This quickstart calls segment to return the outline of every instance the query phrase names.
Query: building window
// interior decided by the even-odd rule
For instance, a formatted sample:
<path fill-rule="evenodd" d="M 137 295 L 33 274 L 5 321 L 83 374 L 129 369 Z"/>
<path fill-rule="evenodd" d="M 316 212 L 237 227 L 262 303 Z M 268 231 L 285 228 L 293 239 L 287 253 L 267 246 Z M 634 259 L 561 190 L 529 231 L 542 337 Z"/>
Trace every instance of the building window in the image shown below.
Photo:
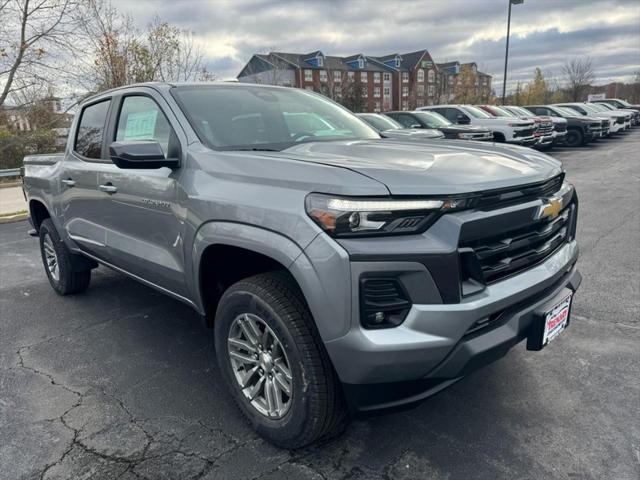
<path fill-rule="evenodd" d="M 336 98 L 342 98 L 342 89 L 340 85 L 336 85 L 334 88 L 334 93 Z"/>
<path fill-rule="evenodd" d="M 313 80 L 312 73 L 313 73 L 311 69 L 305 69 L 304 72 L 304 78 L 306 82 L 310 82 Z"/>
<path fill-rule="evenodd" d="M 410 109 L 408 107 L 408 102 L 407 100 L 403 100 L 402 103 L 402 110 L 406 111 L 406 110 Z"/>
<path fill-rule="evenodd" d="M 418 69 L 417 74 L 417 81 L 420 82 L 424 82 L 424 70 L 422 69 Z"/>
<path fill-rule="evenodd" d="M 358 67 L 359 69 L 363 69 L 364 67 L 364 60 L 363 58 L 359 58 L 358 61 Z"/>
<path fill-rule="evenodd" d="M 383 80 L 384 82 L 388 82 L 392 80 L 391 79 L 390 73 L 384 73 L 383 76 Z"/>
<path fill-rule="evenodd" d="M 424 85 L 417 85 L 417 93 L 418 97 L 423 97 L 425 92 L 425 88 Z"/>
<path fill-rule="evenodd" d="M 380 96 L 380 88 L 379 86 L 375 86 L 373 96 L 377 98 L 381 97 Z"/>
<path fill-rule="evenodd" d="M 434 78 L 435 76 L 434 71 L 430 69 L 429 71 L 428 69 L 428 75 L 427 73 L 428 78 L 428 82 L 432 83 L 434 82 Z"/>
<path fill-rule="evenodd" d="M 395 67 L 398 68 L 400 67 L 400 57 L 396 57 L 395 60 Z"/>
<path fill-rule="evenodd" d="M 409 81 L 409 73 L 407 72 L 403 72 L 402 75 L 402 82 L 404 83 L 408 83 Z"/>
<path fill-rule="evenodd" d="M 390 87 L 384 87 L 383 91 L 383 95 L 386 97 L 390 96 Z"/>
<path fill-rule="evenodd" d="M 368 76 L 367 72 L 360 72 L 360 78 L 361 82 L 366 83 L 368 80 Z"/>
<path fill-rule="evenodd" d="M 425 104 L 424 100 L 422 99 L 418 99 L 417 102 L 417 107 L 423 107 Z"/>
<path fill-rule="evenodd" d="M 450 84 L 452 84 L 454 80 L 454 77 L 450 76 L 449 75 L 448 82 Z"/>
<path fill-rule="evenodd" d="M 381 103 L 378 101 L 377 100 L 374 104 L 374 111 L 376 112 L 380 112 L 381 110 Z"/>
<path fill-rule="evenodd" d="M 381 78 L 380 73 L 381 72 L 374 72 L 373 77 L 374 84 L 375 83 L 380 83 Z"/>
<path fill-rule="evenodd" d="M 428 96 L 430 97 L 434 96 L 435 92 L 435 88 L 434 85 L 429 85 L 428 88 Z"/>
<path fill-rule="evenodd" d="M 347 73 L 347 77 L 349 82 L 353 82 L 355 77 L 355 72 L 351 71 L 348 71 Z"/>
<path fill-rule="evenodd" d="M 322 82 L 327 82 L 328 79 L 327 72 L 326 70 L 320 70 L 319 75 L 321 83 Z"/>
<path fill-rule="evenodd" d="M 402 89 L 402 96 L 404 97 L 408 97 L 409 93 L 409 87 L 407 86 L 403 86 Z"/>
<path fill-rule="evenodd" d="M 340 71 L 333 71 L 333 78 L 334 82 L 341 82 L 342 72 Z"/>
<path fill-rule="evenodd" d="M 319 55 L 315 58 L 317 58 L 317 66 L 322 67 L 323 67 L 324 63 L 323 64 L 324 59 L 323 56 Z"/>
<path fill-rule="evenodd" d="M 368 96 L 368 88 L 365 84 L 362 89 L 362 96 L 363 98 L 367 98 Z"/>

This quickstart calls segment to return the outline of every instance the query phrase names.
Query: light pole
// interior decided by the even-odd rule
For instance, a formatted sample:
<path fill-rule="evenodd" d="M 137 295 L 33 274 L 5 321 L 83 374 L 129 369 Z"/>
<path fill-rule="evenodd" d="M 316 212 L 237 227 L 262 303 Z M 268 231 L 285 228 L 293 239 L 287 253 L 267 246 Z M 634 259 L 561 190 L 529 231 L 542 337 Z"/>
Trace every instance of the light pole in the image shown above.
<path fill-rule="evenodd" d="M 507 30 L 506 43 L 505 60 L 503 82 L 502 105 L 505 105 L 506 91 L 507 67 L 508 61 L 509 41 L 510 31 L 511 9 L 512 5 L 524 4 L 524 0 L 508 0 L 508 15 Z"/>

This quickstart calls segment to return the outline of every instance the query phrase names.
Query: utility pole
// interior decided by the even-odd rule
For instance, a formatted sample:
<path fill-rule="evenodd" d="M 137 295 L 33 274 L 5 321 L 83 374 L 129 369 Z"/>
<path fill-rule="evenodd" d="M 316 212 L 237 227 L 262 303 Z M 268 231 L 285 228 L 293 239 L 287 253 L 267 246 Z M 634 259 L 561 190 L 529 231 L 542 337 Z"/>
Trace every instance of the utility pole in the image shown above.
<path fill-rule="evenodd" d="M 523 4 L 525 0 L 508 0 L 508 14 L 507 31 L 506 42 L 505 59 L 503 81 L 502 105 L 505 105 L 506 93 L 507 67 L 508 63 L 509 40 L 510 34 L 511 7 L 514 5 Z"/>

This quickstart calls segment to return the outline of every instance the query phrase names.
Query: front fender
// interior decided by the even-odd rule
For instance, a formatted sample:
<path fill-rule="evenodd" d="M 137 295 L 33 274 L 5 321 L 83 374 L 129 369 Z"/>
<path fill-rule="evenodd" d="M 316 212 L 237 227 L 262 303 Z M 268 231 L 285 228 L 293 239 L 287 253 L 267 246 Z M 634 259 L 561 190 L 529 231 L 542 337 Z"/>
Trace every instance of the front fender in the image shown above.
<path fill-rule="evenodd" d="M 290 239 L 278 233 L 250 225 L 232 222 L 221 222 L 213 221 L 205 224 L 199 228 L 195 236 L 192 251 L 192 256 L 190 281 L 188 287 L 191 292 L 195 303 L 200 313 L 204 315 L 204 307 L 203 296 L 200 290 L 200 268 L 202 255 L 206 248 L 212 245 L 227 245 L 246 249 L 266 256 L 278 262 L 288 269 L 302 252 L 301 248 Z"/>

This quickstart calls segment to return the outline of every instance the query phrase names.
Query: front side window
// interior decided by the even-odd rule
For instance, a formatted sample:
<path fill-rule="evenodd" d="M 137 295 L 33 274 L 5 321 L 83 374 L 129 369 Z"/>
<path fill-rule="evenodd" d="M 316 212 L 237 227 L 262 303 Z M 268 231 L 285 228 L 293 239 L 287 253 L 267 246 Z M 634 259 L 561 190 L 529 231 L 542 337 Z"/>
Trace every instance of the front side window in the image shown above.
<path fill-rule="evenodd" d="M 124 98 L 119 115 L 115 141 L 155 140 L 159 143 L 166 157 L 177 157 L 176 149 L 178 142 L 172 129 L 166 117 L 154 100 L 145 96 L 128 96 Z"/>
<path fill-rule="evenodd" d="M 219 150 L 249 150 L 256 149 L 281 150 L 302 142 L 334 140 L 379 138 L 375 131 L 351 113 L 323 96 L 300 89 L 288 89 L 243 85 L 174 86 L 171 93 L 177 100 L 202 142 L 211 148 Z"/>
<path fill-rule="evenodd" d="M 97 159 L 101 159 L 102 148 L 106 118 L 111 100 L 107 100 L 85 107 L 82 112 L 75 141 L 74 150 L 79 154 L 86 158 Z"/>

